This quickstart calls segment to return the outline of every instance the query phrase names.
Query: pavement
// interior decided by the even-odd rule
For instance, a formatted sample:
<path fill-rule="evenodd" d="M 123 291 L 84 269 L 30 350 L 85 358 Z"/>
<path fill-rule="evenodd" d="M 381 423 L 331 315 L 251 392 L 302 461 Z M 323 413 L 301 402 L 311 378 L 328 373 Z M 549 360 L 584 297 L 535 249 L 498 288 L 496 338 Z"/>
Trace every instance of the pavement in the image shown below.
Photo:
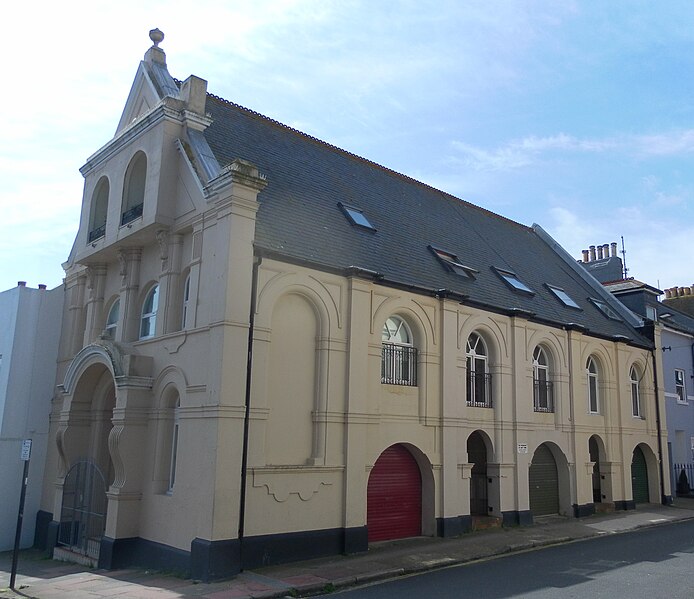
<path fill-rule="evenodd" d="M 652 504 L 639 505 L 636 510 L 598 514 L 580 519 L 552 516 L 538 518 L 532 526 L 477 531 L 450 539 L 423 537 L 372 544 L 366 553 L 348 556 L 335 556 L 246 571 L 229 580 L 212 583 L 204 583 L 143 569 L 98 570 L 48 559 L 42 552 L 30 549 L 20 552 L 15 591 L 9 589 L 12 552 L 0 553 L 0 599 L 35 598 L 103 599 L 107 598 L 164 599 L 195 597 L 209 599 L 277 598 L 317 595 L 406 575 L 532 549 L 586 539 L 600 535 L 624 533 L 639 528 L 686 520 L 694 519 L 694 498 L 677 498 L 672 506 Z"/>

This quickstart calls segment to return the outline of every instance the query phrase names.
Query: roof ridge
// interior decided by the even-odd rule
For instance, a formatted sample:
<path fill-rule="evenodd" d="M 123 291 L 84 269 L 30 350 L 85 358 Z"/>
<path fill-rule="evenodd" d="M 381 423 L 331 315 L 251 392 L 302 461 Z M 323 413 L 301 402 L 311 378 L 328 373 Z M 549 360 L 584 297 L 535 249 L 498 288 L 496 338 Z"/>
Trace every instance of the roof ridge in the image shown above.
<path fill-rule="evenodd" d="M 313 136 L 249 108 L 211 93 L 207 91 L 207 96 L 217 101 L 244 111 L 253 116 L 259 118 L 318 144 L 379 169 L 409 182 L 436 192 L 448 199 L 464 204 L 491 216 L 507 222 L 531 232 L 533 231 L 532 227 L 523 224 L 468 201 L 407 175 L 364 157 Z"/>

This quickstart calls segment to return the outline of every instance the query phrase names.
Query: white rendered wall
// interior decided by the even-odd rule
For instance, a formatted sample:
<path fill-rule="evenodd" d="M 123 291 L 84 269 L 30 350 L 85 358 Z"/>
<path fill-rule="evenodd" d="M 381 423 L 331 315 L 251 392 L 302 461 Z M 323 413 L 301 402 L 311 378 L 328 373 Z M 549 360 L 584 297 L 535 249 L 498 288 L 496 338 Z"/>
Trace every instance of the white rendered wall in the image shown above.
<path fill-rule="evenodd" d="M 0 507 L 0 551 L 11 549 L 14 543 L 23 465 L 20 456 L 22 438 L 33 440 L 21 541 L 22 549 L 33 544 L 36 513 L 39 508 L 51 403 L 53 392 L 63 299 L 63 286 L 50 291 L 19 287 L 0 293 L 0 353 L 2 357 L 0 364 Z"/>

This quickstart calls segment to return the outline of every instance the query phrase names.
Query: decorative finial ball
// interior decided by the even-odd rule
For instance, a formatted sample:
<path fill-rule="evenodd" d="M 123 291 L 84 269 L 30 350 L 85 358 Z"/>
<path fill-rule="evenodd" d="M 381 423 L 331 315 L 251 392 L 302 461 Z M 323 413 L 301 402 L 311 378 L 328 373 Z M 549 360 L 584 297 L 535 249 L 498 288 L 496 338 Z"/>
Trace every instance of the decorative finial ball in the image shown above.
<path fill-rule="evenodd" d="M 164 33 L 157 28 L 150 30 L 149 36 L 155 47 L 159 47 L 158 46 L 164 38 Z"/>

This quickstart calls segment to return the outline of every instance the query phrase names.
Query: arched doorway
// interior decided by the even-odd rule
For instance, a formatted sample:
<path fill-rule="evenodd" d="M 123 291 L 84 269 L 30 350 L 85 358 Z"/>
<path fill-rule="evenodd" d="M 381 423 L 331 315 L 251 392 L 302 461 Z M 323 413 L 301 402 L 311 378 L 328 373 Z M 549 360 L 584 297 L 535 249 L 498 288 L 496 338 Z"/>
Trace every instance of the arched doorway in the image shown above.
<path fill-rule="evenodd" d="M 599 449 L 597 438 L 593 435 L 589 440 L 589 460 L 594 463 L 592 474 L 592 494 L 594 503 L 602 503 L 602 494 L 601 483 Z"/>
<path fill-rule="evenodd" d="M 97 564 L 101 542 L 105 530 L 108 502 L 106 493 L 114 478 L 114 468 L 109 449 L 108 441 L 112 426 L 113 410 L 115 406 L 115 388 L 113 376 L 103 364 L 95 364 L 86 369 L 77 384 L 69 405 L 69 417 L 60 441 L 67 471 L 62 486 L 62 499 L 57 544 L 65 550 L 85 556 Z"/>
<path fill-rule="evenodd" d="M 488 516 L 488 510 L 487 460 L 487 449 L 482 435 L 476 431 L 470 435 L 467 442 L 468 458 L 468 462 L 472 464 L 470 479 L 470 514 L 473 516 Z"/>
<path fill-rule="evenodd" d="M 529 492 L 530 508 L 534 516 L 538 516 L 558 513 L 560 508 L 559 501 L 559 485 L 557 463 L 549 447 L 545 444 L 541 444 L 535 451 L 529 470 Z"/>
<path fill-rule="evenodd" d="M 367 492 L 367 525 L 369 542 L 419 536 L 422 531 L 422 479 L 419 467 L 411 453 L 403 445 L 393 445 L 384 451 L 377 460 L 369 476 Z"/>
<path fill-rule="evenodd" d="M 632 484 L 632 495 L 635 503 L 649 503 L 649 493 L 648 470 L 645 456 L 641 448 L 636 446 L 633 453 L 631 468 Z"/>

